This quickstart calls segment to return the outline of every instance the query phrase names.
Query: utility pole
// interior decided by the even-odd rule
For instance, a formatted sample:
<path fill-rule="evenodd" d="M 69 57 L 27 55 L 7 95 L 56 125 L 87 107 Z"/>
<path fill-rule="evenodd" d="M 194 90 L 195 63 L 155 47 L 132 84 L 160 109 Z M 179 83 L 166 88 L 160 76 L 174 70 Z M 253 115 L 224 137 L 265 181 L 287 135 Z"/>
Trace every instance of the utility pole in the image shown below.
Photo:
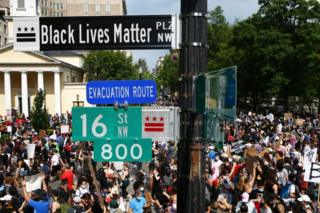
<path fill-rule="evenodd" d="M 203 115 L 192 110 L 193 96 L 197 95 L 193 93 L 193 77 L 198 74 L 207 72 L 207 0 L 181 0 L 182 39 L 180 57 L 180 74 L 182 79 L 179 92 L 181 112 L 181 139 L 179 144 L 178 157 L 178 194 L 177 207 L 179 213 L 201 213 L 205 212 L 205 152 L 204 154 L 205 143 L 203 139 L 202 125 Z"/>

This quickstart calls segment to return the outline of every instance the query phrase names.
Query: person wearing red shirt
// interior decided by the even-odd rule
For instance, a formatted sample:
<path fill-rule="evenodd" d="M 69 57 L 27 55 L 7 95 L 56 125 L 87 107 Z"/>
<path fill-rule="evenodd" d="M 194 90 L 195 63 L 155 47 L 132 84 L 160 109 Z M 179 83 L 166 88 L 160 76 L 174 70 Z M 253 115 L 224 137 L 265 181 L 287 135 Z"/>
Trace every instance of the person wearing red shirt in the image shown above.
<path fill-rule="evenodd" d="M 74 189 L 73 186 L 73 179 L 74 175 L 73 171 L 70 167 L 68 163 L 65 163 L 63 166 L 62 170 L 63 170 L 62 174 L 60 178 L 62 180 L 67 180 L 67 185 L 69 190 L 73 190 Z"/>

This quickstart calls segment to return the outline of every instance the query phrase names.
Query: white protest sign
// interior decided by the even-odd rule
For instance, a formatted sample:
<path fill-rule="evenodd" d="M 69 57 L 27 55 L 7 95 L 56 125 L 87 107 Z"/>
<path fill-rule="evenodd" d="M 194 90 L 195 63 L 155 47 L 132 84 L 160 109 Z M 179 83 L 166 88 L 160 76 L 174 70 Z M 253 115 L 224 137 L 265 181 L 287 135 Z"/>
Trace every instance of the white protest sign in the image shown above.
<path fill-rule="evenodd" d="M 312 162 L 311 163 L 306 165 L 305 170 L 304 177 L 304 181 L 318 183 L 320 183 L 320 163 L 316 163 Z"/>
<path fill-rule="evenodd" d="M 69 132 L 69 125 L 61 125 L 61 134 L 68 134 Z"/>
<path fill-rule="evenodd" d="M 7 126 L 7 132 L 10 132 L 11 134 L 12 130 L 12 126 Z"/>
<path fill-rule="evenodd" d="M 317 156 L 317 148 L 313 148 L 315 149 L 312 149 L 304 153 L 304 155 L 303 168 L 305 169 L 308 164 L 311 164 L 311 162 L 316 162 Z"/>
<path fill-rule="evenodd" d="M 26 186 L 26 190 L 27 192 L 31 192 L 38 189 L 41 189 L 42 178 L 42 174 L 37 174 L 35 175 L 29 176 L 25 176 Z"/>
<path fill-rule="evenodd" d="M 274 115 L 271 113 L 269 113 L 266 117 L 269 121 L 273 122 L 274 120 Z"/>
<path fill-rule="evenodd" d="M 113 167 L 114 165 L 115 170 L 119 171 L 123 170 L 124 163 L 122 162 L 113 162 Z"/>
<path fill-rule="evenodd" d="M 27 147 L 27 153 L 28 159 L 34 158 L 35 150 L 36 145 L 34 144 L 28 144 Z"/>
<path fill-rule="evenodd" d="M 30 161 L 31 160 L 27 159 L 22 160 L 24 161 L 26 165 L 30 168 Z"/>

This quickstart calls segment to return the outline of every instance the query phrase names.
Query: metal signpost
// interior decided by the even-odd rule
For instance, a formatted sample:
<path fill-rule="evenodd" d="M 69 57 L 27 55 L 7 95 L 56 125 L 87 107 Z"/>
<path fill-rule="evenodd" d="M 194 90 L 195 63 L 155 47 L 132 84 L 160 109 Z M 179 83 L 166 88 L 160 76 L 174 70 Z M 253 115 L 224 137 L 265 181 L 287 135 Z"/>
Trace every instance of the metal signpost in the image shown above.
<path fill-rule="evenodd" d="M 140 16 L 70 17 L 25 17 L 13 19 L 14 31 L 14 51 L 75 50 L 136 49 L 179 49 L 181 44 L 180 59 L 181 83 L 180 87 L 181 127 L 181 140 L 179 144 L 178 159 L 178 183 L 177 212 L 185 213 L 192 212 L 205 212 L 205 204 L 204 200 L 205 194 L 205 155 L 204 151 L 205 143 L 202 130 L 197 127 L 202 125 L 203 113 L 193 110 L 192 103 L 193 95 L 193 77 L 207 71 L 207 0 L 181 0 L 181 15 Z M 126 160 L 145 161 L 150 160 L 151 147 L 150 139 L 141 139 L 142 128 L 141 108 L 130 107 L 126 110 L 110 108 L 73 108 L 72 113 L 73 121 L 73 140 L 93 141 L 96 150 L 94 154 L 96 160 L 107 161 L 122 161 Z M 162 133 L 165 129 L 164 124 L 159 116 L 154 122 L 144 121 L 144 130 Z M 98 104 L 94 99 L 102 101 L 98 96 L 98 91 L 94 92 L 89 90 L 89 100 Z M 100 96 L 108 95 L 100 89 Z M 138 137 L 138 142 L 133 139 Z M 105 140 L 111 138 L 109 142 Z M 180 25 L 180 16 L 182 21 Z"/>
<path fill-rule="evenodd" d="M 152 139 L 148 138 L 133 138 L 127 139 L 111 138 L 113 139 L 101 140 L 94 140 L 94 160 L 98 162 L 113 161 L 124 161 L 128 162 L 133 161 L 147 162 L 152 160 Z"/>
<path fill-rule="evenodd" d="M 122 103 L 134 104 L 155 103 L 157 95 L 157 91 L 156 82 L 152 80 L 122 80 L 120 81 L 91 81 L 87 83 L 86 90 L 87 102 L 91 104 L 114 104 L 115 102 Z"/>
<path fill-rule="evenodd" d="M 120 109 L 116 110 L 112 107 L 73 107 L 72 110 L 72 139 L 80 141 L 92 141 L 97 139 L 116 138 L 126 138 L 133 137 L 131 138 L 141 137 L 141 128 L 142 124 L 141 119 L 142 116 L 141 107 L 131 107 L 127 109 Z"/>
<path fill-rule="evenodd" d="M 205 142 L 203 139 L 203 132 L 197 126 L 202 124 L 203 114 L 192 111 L 193 90 L 193 76 L 203 73 L 207 71 L 207 21 L 207 0 L 181 0 L 182 37 L 181 41 L 180 62 L 180 70 L 181 82 L 179 94 L 181 110 L 181 139 L 179 144 L 178 159 L 178 194 L 177 199 L 178 213 L 184 213 L 205 212 L 205 169 Z"/>

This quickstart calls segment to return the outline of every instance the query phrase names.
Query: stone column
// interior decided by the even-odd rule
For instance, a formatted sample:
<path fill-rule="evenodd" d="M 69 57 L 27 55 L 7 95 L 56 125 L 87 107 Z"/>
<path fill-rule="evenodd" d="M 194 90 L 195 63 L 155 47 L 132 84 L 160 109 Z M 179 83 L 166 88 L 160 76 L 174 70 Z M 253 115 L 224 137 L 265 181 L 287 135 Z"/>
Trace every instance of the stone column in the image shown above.
<path fill-rule="evenodd" d="M 4 87 L 5 103 L 5 109 L 7 113 L 7 110 L 10 110 L 10 114 L 11 116 L 12 104 L 11 93 L 12 95 L 11 90 L 11 76 L 9 71 L 5 71 L 7 72 L 4 72 Z"/>
<path fill-rule="evenodd" d="M 22 114 L 23 112 L 26 117 L 30 116 L 29 115 L 29 111 L 28 94 L 28 82 L 27 73 L 28 72 L 25 71 L 21 72 L 21 87 L 22 103 Z"/>
<path fill-rule="evenodd" d="M 38 87 L 38 92 L 40 89 L 44 91 L 44 75 L 42 71 L 40 71 L 37 73 Z"/>
<path fill-rule="evenodd" d="M 54 71 L 54 86 L 55 102 L 55 113 L 58 113 L 56 114 L 61 115 L 61 91 L 60 76 L 60 72 L 56 71 L 55 73 Z"/>

